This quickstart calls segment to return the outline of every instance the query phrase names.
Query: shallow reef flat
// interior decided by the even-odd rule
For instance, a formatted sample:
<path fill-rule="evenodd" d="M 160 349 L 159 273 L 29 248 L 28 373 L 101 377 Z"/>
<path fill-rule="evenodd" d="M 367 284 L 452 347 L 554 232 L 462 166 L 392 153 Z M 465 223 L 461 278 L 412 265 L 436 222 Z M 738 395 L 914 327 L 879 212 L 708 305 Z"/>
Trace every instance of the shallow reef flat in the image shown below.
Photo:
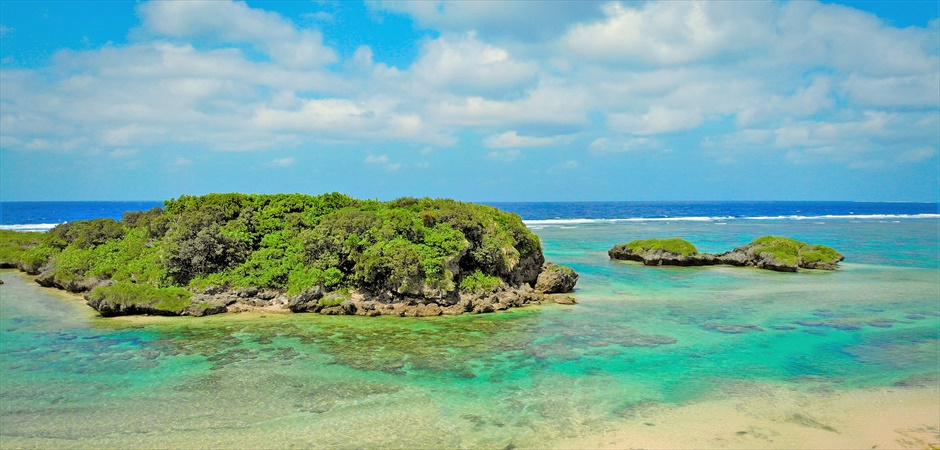
<path fill-rule="evenodd" d="M 863 448 L 930 449 L 940 447 L 940 409 L 936 408 L 940 390 L 936 385 L 911 388 L 900 387 L 843 391 L 803 392 L 772 385 L 748 384 L 740 386 L 729 386 L 719 398 L 673 407 L 653 406 L 639 408 L 630 415 L 630 420 L 614 429 L 601 435 L 555 442 L 550 445 L 557 448 L 659 448 L 682 449 L 717 448 L 728 449 L 829 448 Z"/>
<path fill-rule="evenodd" d="M 838 245 L 850 262 L 833 271 L 809 271 L 801 275 L 725 267 L 646 267 L 607 260 L 609 237 L 636 233 L 640 226 L 618 225 L 540 230 L 547 257 L 573 267 L 582 276 L 575 294 L 578 307 L 538 305 L 486 314 L 430 317 L 376 317 L 282 314 L 260 311 L 202 317 L 102 317 L 78 300 L 41 287 L 13 271 L 0 271 L 0 418 L 0 447 L 141 448 L 145 447 L 304 448 L 416 447 L 423 448 L 807 448 L 834 447 L 925 448 L 936 444 L 940 341 L 940 286 L 932 249 L 936 223 L 853 225 L 836 230 L 799 222 L 783 229 L 810 242 L 855 241 L 857 246 Z M 718 231 L 700 224 L 658 225 L 655 234 L 712 236 L 706 252 L 742 241 L 741 235 L 784 234 L 763 223 Z M 908 242 L 925 242 L 900 261 L 889 249 Z"/>

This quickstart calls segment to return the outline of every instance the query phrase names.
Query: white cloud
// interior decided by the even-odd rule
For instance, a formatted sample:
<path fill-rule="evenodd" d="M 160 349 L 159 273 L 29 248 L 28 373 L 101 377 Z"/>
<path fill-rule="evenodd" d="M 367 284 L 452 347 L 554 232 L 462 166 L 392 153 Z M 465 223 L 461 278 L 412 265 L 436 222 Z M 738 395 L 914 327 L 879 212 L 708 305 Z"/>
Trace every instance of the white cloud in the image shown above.
<path fill-rule="evenodd" d="M 715 157 L 726 162 L 737 162 L 756 156 L 760 157 L 778 153 L 784 154 L 787 160 L 793 163 L 806 164 L 824 162 L 835 162 L 851 168 L 871 168 L 884 166 L 886 158 L 907 164 L 927 160 L 934 155 L 928 150 L 940 147 L 940 113 L 893 113 L 874 111 L 866 111 L 854 117 L 838 121 L 788 121 L 773 129 L 747 129 L 706 141 L 702 146 Z"/>
<path fill-rule="evenodd" d="M 621 63 L 633 59 L 649 64 L 681 64 L 715 58 L 739 57 L 739 53 L 758 47 L 766 37 L 766 33 L 761 32 L 761 19 L 767 16 L 769 4 L 753 2 L 741 3 L 709 2 L 646 2 L 638 10 L 617 2 L 606 4 L 604 11 L 607 18 L 596 22 L 577 25 L 568 31 L 562 40 L 564 46 L 576 54 L 595 59 Z"/>
<path fill-rule="evenodd" d="M 283 158 L 277 158 L 272 160 L 271 163 L 272 166 L 281 167 L 288 167 L 294 165 L 296 162 L 295 158 L 291 157 L 285 157 Z"/>
<path fill-rule="evenodd" d="M 368 164 L 376 164 L 383 165 L 389 163 L 389 158 L 385 155 L 381 155 L 377 156 L 373 155 L 369 155 L 364 161 Z"/>
<path fill-rule="evenodd" d="M 2 24 L 0 24 L 0 37 L 4 37 L 8 34 L 12 33 L 15 30 Z"/>
<path fill-rule="evenodd" d="M 585 89 L 577 86 L 568 86 L 553 82 L 544 82 L 543 84 L 529 91 L 526 97 L 515 100 L 491 100 L 477 96 L 459 97 L 427 104 L 427 114 L 441 124 L 472 127 L 479 126 L 504 126 L 516 124 L 529 124 L 582 125 L 587 122 L 586 114 L 591 104 L 591 99 Z"/>
<path fill-rule="evenodd" d="M 367 3 L 371 7 L 381 11 L 388 11 L 408 14 L 421 24 L 439 30 L 457 32 L 477 31 L 488 37 L 526 41 L 538 41 L 555 37 L 571 25 L 579 21 L 602 17 L 601 6 L 603 2 L 586 0 L 576 1 L 540 2 L 536 4 L 530 2 L 510 1 L 446 1 L 440 0 L 418 1 L 379 0 Z"/>
<path fill-rule="evenodd" d="M 570 171 L 576 169 L 580 167 L 580 163 L 575 160 L 569 160 L 562 163 L 556 165 L 550 168 L 546 172 L 549 174 L 555 174 L 563 172 Z"/>
<path fill-rule="evenodd" d="M 450 92 L 469 95 L 502 95 L 505 91 L 518 89 L 533 80 L 537 69 L 535 64 L 514 60 L 507 50 L 480 42 L 472 32 L 462 36 L 446 36 L 426 42 L 422 46 L 420 58 L 409 69 L 418 85 L 445 89 Z"/>
<path fill-rule="evenodd" d="M 176 146 L 243 151 L 337 144 L 356 145 L 395 141 L 416 149 L 454 147 L 462 136 L 486 136 L 482 144 L 494 150 L 574 146 L 576 136 L 593 136 L 588 151 L 600 158 L 612 152 L 666 152 L 678 132 L 704 136 L 698 148 L 690 140 L 681 152 L 704 151 L 723 163 L 743 162 L 754 155 L 789 155 L 792 162 L 918 163 L 931 159 L 926 150 L 938 147 L 940 98 L 940 26 L 895 28 L 871 15 L 842 6 L 812 2 L 664 2 L 587 4 L 580 2 L 384 2 L 369 5 L 381 14 L 391 11 L 409 14 L 434 37 L 413 42 L 416 59 L 392 68 L 366 44 L 342 61 L 320 33 L 258 6 L 221 2 L 146 2 L 139 7 L 142 24 L 126 44 L 56 52 L 47 65 L 36 68 L 5 67 L 0 73 L 0 147 L 26 151 L 99 151 L 103 156 L 134 147 L 142 153 Z M 486 159 L 522 158 L 523 153 L 492 151 Z M 379 165 L 391 171 L 406 166 L 387 160 Z M 298 18 L 301 23 L 329 19 L 324 15 Z"/>
<path fill-rule="evenodd" d="M 404 164 L 398 163 L 392 163 L 388 157 L 389 156 L 382 154 L 384 155 L 370 155 L 366 157 L 365 162 L 367 164 L 379 166 L 383 168 L 388 171 L 396 171 L 402 168 Z"/>
<path fill-rule="evenodd" d="M 171 164 L 174 168 L 175 167 L 179 168 L 188 166 L 192 164 L 192 160 L 182 157 L 176 157 Z"/>
<path fill-rule="evenodd" d="M 904 151 L 898 156 L 898 161 L 904 163 L 917 163 L 932 158 L 938 154 L 937 148 L 933 147 L 921 147 Z"/>
<path fill-rule="evenodd" d="M 650 135 L 695 129 L 705 121 L 702 112 L 691 109 L 675 109 L 658 106 L 652 106 L 645 114 L 629 114 L 615 113 L 608 116 L 608 125 L 618 132 L 642 135 Z"/>
<path fill-rule="evenodd" d="M 176 1 L 170 2 L 154 1 L 141 4 L 138 10 L 144 21 L 144 29 L 158 35 L 179 38 L 202 38 L 213 42 L 256 45 L 276 61 L 294 67 L 307 67 L 318 66 L 335 62 L 338 58 L 333 50 L 323 45 L 322 34 L 312 30 L 298 29 L 291 23 L 278 14 L 250 7 L 242 2 L 218 1 Z"/>
<path fill-rule="evenodd" d="M 940 103 L 940 67 L 936 71 L 912 75 L 876 77 L 865 76 L 854 73 L 841 83 L 841 87 L 851 100 L 856 104 L 867 107 L 873 106 L 894 108 L 901 107 L 934 108 Z"/>
<path fill-rule="evenodd" d="M 644 152 L 642 153 L 656 152 L 660 153 L 664 152 L 668 152 L 659 142 L 653 139 L 644 137 L 610 138 L 603 137 L 595 139 L 589 146 L 590 153 L 600 155 L 612 153 L 621 153 Z"/>
<path fill-rule="evenodd" d="M 486 147 L 495 149 L 510 148 L 544 147 L 557 145 L 572 142 L 575 136 L 568 135 L 548 136 L 544 137 L 528 136 L 521 136 L 515 131 L 509 131 L 504 133 L 487 137 L 483 142 Z"/>
<path fill-rule="evenodd" d="M 486 159 L 497 161 L 512 162 L 521 159 L 521 152 L 518 150 L 512 149 L 514 150 L 500 151 L 494 151 L 489 153 L 486 157 Z"/>

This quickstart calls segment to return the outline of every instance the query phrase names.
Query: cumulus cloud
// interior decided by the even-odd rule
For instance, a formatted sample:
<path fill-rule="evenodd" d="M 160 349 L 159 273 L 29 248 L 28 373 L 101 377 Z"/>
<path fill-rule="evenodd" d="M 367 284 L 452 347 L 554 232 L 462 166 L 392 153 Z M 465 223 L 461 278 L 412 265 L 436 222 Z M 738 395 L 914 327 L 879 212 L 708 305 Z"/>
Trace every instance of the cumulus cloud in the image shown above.
<path fill-rule="evenodd" d="M 251 7 L 242 2 L 214 1 L 194 1 L 172 2 L 155 1 L 144 3 L 138 8 L 143 20 L 144 29 L 157 35 L 178 38 L 201 38 L 213 42 L 255 45 L 277 62 L 295 67 L 317 66 L 335 62 L 338 58 L 333 50 L 323 45 L 322 34 L 313 30 L 300 30 L 280 15 Z"/>
<path fill-rule="evenodd" d="M 364 160 L 366 164 L 378 166 L 383 168 L 388 171 L 397 171 L 404 166 L 400 163 L 395 163 L 391 162 L 387 155 L 370 155 Z"/>
<path fill-rule="evenodd" d="M 579 24 L 568 31 L 562 40 L 564 46 L 577 54 L 599 60 L 621 63 L 631 59 L 650 64 L 662 64 L 671 65 L 700 61 L 712 58 L 735 58 L 741 53 L 760 46 L 766 33 L 760 32 L 762 18 L 768 17 L 769 4 L 756 2 L 738 3 L 716 2 L 646 2 L 636 9 L 618 2 L 605 5 L 605 19 L 594 22 Z"/>
<path fill-rule="evenodd" d="M 172 161 L 171 166 L 175 167 L 180 168 L 188 166 L 192 164 L 192 160 L 185 158 L 181 157 L 177 157 Z"/>
<path fill-rule="evenodd" d="M 936 147 L 921 147 L 903 151 L 898 157 L 898 161 L 902 163 L 915 163 L 930 159 L 937 155 L 938 151 Z"/>
<path fill-rule="evenodd" d="M 649 135 L 689 130 L 696 128 L 704 122 L 704 117 L 702 113 L 693 109 L 674 109 L 653 105 L 643 115 L 615 113 L 608 116 L 608 122 L 611 128 L 618 131 L 640 135 Z"/>
<path fill-rule="evenodd" d="M 589 146 L 590 152 L 597 155 L 613 153 L 626 153 L 641 152 L 645 153 L 652 152 L 666 152 L 667 150 L 662 148 L 662 144 L 653 139 L 645 137 L 618 137 L 608 138 L 604 137 L 595 139 Z"/>
<path fill-rule="evenodd" d="M 521 152 L 518 150 L 512 149 L 514 150 L 500 151 L 494 151 L 489 153 L 486 157 L 486 159 L 490 160 L 508 162 L 512 162 L 518 160 L 522 157 Z"/>
<path fill-rule="evenodd" d="M 379 14 L 404 13 L 437 33 L 407 44 L 416 56 L 399 67 L 390 66 L 366 44 L 349 54 L 329 47 L 332 37 L 278 14 L 240 2 L 146 2 L 139 6 L 141 25 L 127 44 L 56 52 L 45 66 L 26 68 L 6 66 L 0 72 L 0 148 L 27 151 L 99 151 L 103 154 L 133 148 L 142 152 L 174 146 L 243 151 L 304 146 L 314 143 L 361 145 L 394 141 L 420 148 L 455 147 L 465 135 L 484 136 L 485 158 L 505 161 L 522 157 L 519 149 L 554 146 L 594 154 L 593 162 L 613 153 L 661 151 L 703 152 L 726 164 L 772 153 L 802 165 L 822 161 L 851 165 L 924 163 L 938 146 L 940 97 L 940 26 L 897 28 L 869 14 L 842 6 L 812 2 L 547 2 L 381 2 L 369 5 Z M 378 154 L 365 162 L 391 171 L 405 167 Z M 701 142 L 683 141 L 682 149 L 668 140 L 702 135 Z M 586 149 L 576 147 L 577 136 L 593 136 Z M 321 15 L 305 18 L 323 22 L 331 18 Z"/>
<path fill-rule="evenodd" d="M 856 116 L 839 121 L 788 121 L 772 129 L 747 129 L 704 141 L 703 148 L 727 162 L 737 162 L 754 156 L 765 155 L 769 152 L 782 152 L 788 161 L 801 164 L 824 162 L 834 162 L 853 168 L 872 168 L 884 165 L 884 160 L 912 163 L 927 160 L 934 154 L 924 149 L 940 148 L 940 113 L 933 112 L 928 114 L 866 111 Z"/>
<path fill-rule="evenodd" d="M 501 94 L 508 90 L 515 90 L 534 80 L 537 68 L 536 64 L 514 60 L 506 49 L 483 43 L 472 33 L 461 36 L 446 36 L 426 42 L 422 47 L 420 57 L 410 69 L 417 83 L 443 89 L 458 94 L 491 96 Z"/>
<path fill-rule="evenodd" d="M 575 136 L 568 135 L 548 136 L 544 137 L 530 136 L 521 136 L 515 131 L 509 131 L 504 133 L 487 137 L 484 141 L 484 145 L 489 148 L 499 149 L 506 148 L 546 147 L 572 142 Z"/>
<path fill-rule="evenodd" d="M 272 160 L 270 164 L 277 167 L 288 167 L 294 165 L 296 162 L 295 158 L 291 157 L 286 157 L 282 158 L 277 158 Z"/>
<path fill-rule="evenodd" d="M 585 0 L 574 2 L 542 2 L 538 4 L 513 1 L 462 1 L 458 2 L 437 0 L 426 1 L 380 0 L 368 4 L 376 10 L 408 14 L 424 26 L 440 30 L 456 32 L 477 31 L 488 37 L 528 41 L 539 41 L 552 38 L 563 32 L 574 23 L 602 16 L 602 2 Z"/>

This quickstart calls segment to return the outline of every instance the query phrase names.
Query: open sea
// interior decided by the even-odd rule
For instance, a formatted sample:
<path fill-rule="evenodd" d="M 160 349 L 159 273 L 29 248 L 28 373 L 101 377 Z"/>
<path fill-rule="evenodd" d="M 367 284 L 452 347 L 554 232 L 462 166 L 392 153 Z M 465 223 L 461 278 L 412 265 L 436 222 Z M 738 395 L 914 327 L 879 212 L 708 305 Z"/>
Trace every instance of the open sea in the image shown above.
<path fill-rule="evenodd" d="M 0 447 L 137 448 L 491 448 L 627 446 L 590 439 L 625 430 L 662 439 L 662 446 L 785 447 L 796 430 L 805 430 L 809 447 L 827 437 L 848 439 L 854 419 L 833 409 L 837 399 L 856 394 L 928 392 L 927 406 L 940 405 L 935 395 L 940 384 L 940 205 L 931 203 L 777 202 L 602 202 L 594 203 L 494 203 L 499 208 L 520 214 L 541 240 L 547 260 L 573 267 L 580 275 L 573 306 L 549 304 L 484 315 L 428 318 L 346 317 L 294 314 L 245 314 L 190 318 L 102 318 L 77 299 L 36 285 L 14 271 L 2 270 L 0 292 Z M 847 257 L 839 270 L 791 274 L 732 267 L 651 267 L 609 260 L 606 251 L 615 244 L 650 237 L 683 237 L 705 252 L 724 252 L 768 233 L 835 247 Z M 0 229 L 46 230 L 60 222 L 99 217 L 120 218 L 122 212 L 159 206 L 159 202 L 0 202 Z M 923 419 L 924 429 L 898 431 L 897 448 L 926 448 L 940 431 L 932 415 Z M 675 419 L 704 405 L 715 405 L 712 416 L 725 414 L 729 428 Z"/>

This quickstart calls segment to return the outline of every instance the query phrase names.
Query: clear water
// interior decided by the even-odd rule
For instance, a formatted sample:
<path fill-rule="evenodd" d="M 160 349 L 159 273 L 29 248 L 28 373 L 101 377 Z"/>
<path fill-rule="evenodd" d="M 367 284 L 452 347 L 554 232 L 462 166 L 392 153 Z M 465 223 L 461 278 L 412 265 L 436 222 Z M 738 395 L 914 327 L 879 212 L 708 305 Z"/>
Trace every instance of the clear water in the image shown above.
<path fill-rule="evenodd" d="M 940 220 L 808 220 L 624 222 L 536 227 L 548 258 L 581 272 L 575 306 L 546 305 L 487 315 L 431 318 L 333 317 L 314 315 L 238 315 L 192 318 L 102 319 L 80 302 L 34 286 L 13 272 L 3 270 L 0 294 L 0 447 L 17 447 L 401 447 L 405 448 L 547 446 L 562 439 L 591 435 L 615 428 L 649 405 L 677 405 L 723 396 L 743 383 L 760 383 L 806 390 L 847 390 L 883 386 L 938 386 L 940 374 Z M 682 236 L 696 243 L 701 251 L 724 251 L 764 234 L 780 234 L 834 246 L 847 254 L 843 269 L 833 272 L 776 273 L 740 268 L 655 268 L 608 260 L 606 250 L 615 243 L 646 237 Z"/>

